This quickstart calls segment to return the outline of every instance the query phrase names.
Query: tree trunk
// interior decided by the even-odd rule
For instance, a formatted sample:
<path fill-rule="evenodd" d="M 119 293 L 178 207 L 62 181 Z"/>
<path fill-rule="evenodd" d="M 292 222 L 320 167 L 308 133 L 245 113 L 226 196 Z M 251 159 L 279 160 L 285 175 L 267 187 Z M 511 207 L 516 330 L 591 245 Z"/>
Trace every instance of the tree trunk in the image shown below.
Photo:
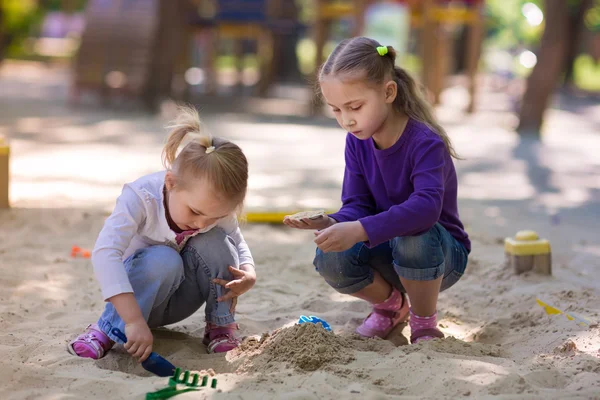
<path fill-rule="evenodd" d="M 569 8 L 567 2 L 563 0 L 545 0 L 545 27 L 540 46 L 537 62 L 527 81 L 527 88 L 523 98 L 520 113 L 520 121 L 517 131 L 522 135 L 533 135 L 539 137 L 545 111 L 556 86 L 564 69 L 568 46 L 570 41 L 569 16 Z"/>
<path fill-rule="evenodd" d="M 184 0 L 161 0 L 159 3 L 159 23 L 157 27 L 157 34 L 153 46 L 154 56 L 150 59 L 148 67 L 148 75 L 146 87 L 142 96 L 144 104 L 149 111 L 155 111 L 159 100 L 164 97 L 168 97 L 171 93 L 172 85 L 172 80 L 177 64 L 179 54 L 183 51 L 183 47 L 190 44 L 184 42 L 187 38 L 185 34 L 186 25 L 185 14 L 184 12 L 186 4 Z"/>
<path fill-rule="evenodd" d="M 573 83 L 574 75 L 574 63 L 582 48 L 582 40 L 585 36 L 584 32 L 586 28 L 583 20 L 586 12 L 592 6 L 592 0 L 582 0 L 580 5 L 570 14 L 570 27 L 569 25 L 571 39 L 568 44 L 568 48 L 566 58 L 566 68 L 563 85 L 567 86 Z"/>
<path fill-rule="evenodd" d="M 276 29 L 274 37 L 274 47 L 273 56 L 276 57 L 272 61 L 274 80 L 280 82 L 303 82 L 303 77 L 298 66 L 298 61 L 296 51 L 296 47 L 299 37 L 299 33 L 297 28 L 298 18 L 298 8 L 295 1 L 279 0 L 279 6 L 275 12 L 274 18 L 281 24 Z"/>

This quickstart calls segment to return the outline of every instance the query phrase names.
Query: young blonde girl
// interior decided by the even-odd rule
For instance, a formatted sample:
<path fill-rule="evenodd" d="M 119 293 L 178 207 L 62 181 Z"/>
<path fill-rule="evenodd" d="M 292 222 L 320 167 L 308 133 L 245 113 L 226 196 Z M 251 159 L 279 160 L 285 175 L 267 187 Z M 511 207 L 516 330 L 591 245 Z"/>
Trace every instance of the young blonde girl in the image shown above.
<path fill-rule="evenodd" d="M 151 174 L 125 185 L 112 214 L 106 221 L 99 235 L 92 256 L 94 271 L 107 305 L 99 320 L 68 344 L 68 351 L 80 357 L 100 359 L 119 339 L 110 332 L 115 327 L 124 332 L 128 340 L 124 345 L 129 353 L 143 362 L 152 351 L 153 338 L 150 328 L 172 324 L 188 317 L 206 303 L 206 325 L 204 341 L 210 352 L 225 352 L 236 347 L 239 343 L 235 336 L 234 310 L 237 297 L 251 288 L 256 278 L 252 256 L 237 224 L 236 214 L 246 195 L 248 176 L 248 161 L 239 147 L 223 139 L 210 138 L 201 132 L 198 114 L 193 108 L 182 108 L 172 127 L 163 155 L 166 171 Z"/>
<path fill-rule="evenodd" d="M 401 68 L 395 66 L 395 51 L 369 38 L 358 37 L 340 42 L 320 70 L 319 83 L 323 96 L 332 109 L 340 126 L 348 131 L 345 154 L 346 163 L 342 194 L 343 206 L 338 212 L 316 220 L 286 218 L 284 222 L 289 226 L 302 229 L 317 229 L 315 241 L 318 247 L 314 264 L 325 281 L 339 292 L 363 299 L 373 304 L 373 311 L 356 330 L 363 336 L 385 338 L 396 325 L 410 318 L 411 342 L 444 337 L 437 327 L 436 310 L 439 292 L 455 284 L 464 273 L 470 248 L 470 242 L 459 218 L 457 203 L 457 178 L 452 159 L 456 154 L 446 133 L 434 119 L 431 108 L 422 97 L 413 79 Z"/>

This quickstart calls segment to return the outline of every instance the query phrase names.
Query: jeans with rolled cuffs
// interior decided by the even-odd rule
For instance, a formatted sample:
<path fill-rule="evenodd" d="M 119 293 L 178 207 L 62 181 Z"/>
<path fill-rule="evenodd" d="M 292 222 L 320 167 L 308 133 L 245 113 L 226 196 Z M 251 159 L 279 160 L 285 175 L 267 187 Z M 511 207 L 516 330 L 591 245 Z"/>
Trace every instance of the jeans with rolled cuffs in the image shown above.
<path fill-rule="evenodd" d="M 230 310 L 232 300 L 217 302 L 217 298 L 225 294 L 226 289 L 212 282 L 216 278 L 227 280 L 232 279 L 228 266 L 239 267 L 239 258 L 234 241 L 220 228 L 216 227 L 205 233 L 199 234 L 189 239 L 181 253 L 166 245 L 160 245 L 139 249 L 124 262 L 135 297 L 150 328 L 160 327 L 178 322 L 190 316 L 206 303 L 205 317 L 207 322 L 220 326 L 234 323 L 234 316 Z M 111 331 L 115 327 L 124 332 L 125 324 L 112 304 L 108 302 L 98 322 L 99 328 L 114 341 L 121 342 Z"/>
<path fill-rule="evenodd" d="M 369 248 L 363 243 L 358 243 L 346 251 L 325 253 L 318 249 L 314 261 L 316 269 L 329 285 L 337 291 L 344 294 L 355 294 L 374 282 L 374 270 L 378 271 L 384 279 L 401 292 L 406 292 L 401 283 L 399 278 L 416 281 L 423 281 L 434 280 L 442 276 L 441 291 L 448 289 L 456 283 L 465 272 L 468 258 L 468 250 L 459 242 L 440 224 L 436 223 L 429 231 L 417 236 L 396 237 L 373 248 Z"/>

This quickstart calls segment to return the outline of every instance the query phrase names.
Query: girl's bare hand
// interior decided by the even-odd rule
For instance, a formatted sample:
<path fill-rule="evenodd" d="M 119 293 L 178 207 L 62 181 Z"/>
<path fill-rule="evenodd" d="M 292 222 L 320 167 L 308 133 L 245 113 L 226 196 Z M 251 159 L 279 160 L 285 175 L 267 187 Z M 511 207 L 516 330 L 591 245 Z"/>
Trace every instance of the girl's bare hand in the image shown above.
<path fill-rule="evenodd" d="M 152 351 L 153 340 L 153 336 L 146 322 L 142 317 L 125 325 L 125 333 L 127 337 L 127 341 L 124 345 L 125 348 L 133 357 L 138 358 L 139 362 L 145 361 Z"/>

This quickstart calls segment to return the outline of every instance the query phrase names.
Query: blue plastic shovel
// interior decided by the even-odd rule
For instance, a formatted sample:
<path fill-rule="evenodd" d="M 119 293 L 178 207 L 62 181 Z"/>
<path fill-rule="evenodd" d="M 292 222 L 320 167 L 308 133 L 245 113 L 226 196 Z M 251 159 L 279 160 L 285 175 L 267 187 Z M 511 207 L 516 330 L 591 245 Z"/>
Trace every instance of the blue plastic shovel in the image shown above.
<path fill-rule="evenodd" d="M 152 352 L 147 359 L 142 362 L 142 367 L 146 370 L 152 373 L 161 377 L 168 377 L 173 376 L 176 367 L 167 360 L 158 354 L 154 352 Z M 111 332 L 126 344 L 127 338 L 125 334 L 117 328 L 113 328 Z"/>

